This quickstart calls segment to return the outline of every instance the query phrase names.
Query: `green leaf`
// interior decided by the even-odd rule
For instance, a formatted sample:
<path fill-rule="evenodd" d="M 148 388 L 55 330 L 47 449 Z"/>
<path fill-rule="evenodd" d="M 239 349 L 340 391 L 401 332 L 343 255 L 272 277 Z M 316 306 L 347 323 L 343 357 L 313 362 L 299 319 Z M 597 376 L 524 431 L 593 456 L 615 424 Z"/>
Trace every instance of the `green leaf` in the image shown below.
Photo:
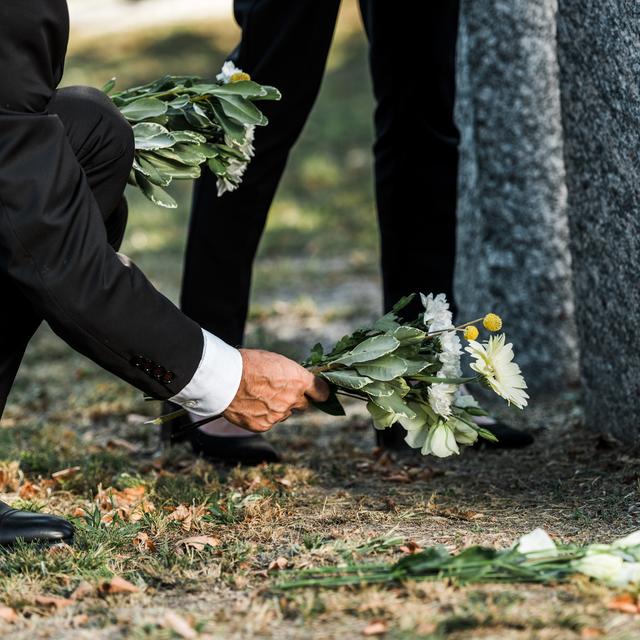
<path fill-rule="evenodd" d="M 253 81 L 240 81 L 222 85 L 212 84 L 200 84 L 191 87 L 202 95 L 229 96 L 239 96 L 245 98 L 267 98 L 270 92 L 264 87 Z"/>
<path fill-rule="evenodd" d="M 282 96 L 281 92 L 277 88 L 266 85 L 262 86 L 266 93 L 258 98 L 259 100 L 264 101 L 277 101 L 281 100 Z"/>
<path fill-rule="evenodd" d="M 382 382 L 377 381 L 369 384 L 362 390 L 370 396 L 374 396 L 379 397 L 392 395 L 396 390 L 390 384 Z"/>
<path fill-rule="evenodd" d="M 106 94 L 108 95 L 113 90 L 116 85 L 116 77 L 112 77 L 102 88 L 101 91 Z"/>
<path fill-rule="evenodd" d="M 413 301 L 417 294 L 413 293 L 400 299 L 394 306 L 392 309 L 392 314 L 393 312 L 396 316 Z"/>
<path fill-rule="evenodd" d="M 326 402 L 318 402 L 312 401 L 312 405 L 323 412 L 333 416 L 342 416 L 347 415 L 337 395 L 335 388 L 331 388 L 330 395 Z"/>
<path fill-rule="evenodd" d="M 179 164 L 196 167 L 205 162 L 206 158 L 198 149 L 199 145 L 180 143 L 171 148 L 158 150 L 156 153 L 160 156 L 169 159 Z"/>
<path fill-rule="evenodd" d="M 358 363 L 353 366 L 360 374 L 374 379 L 380 381 L 390 381 L 403 375 L 407 368 L 406 361 L 391 354 L 363 364 Z"/>
<path fill-rule="evenodd" d="M 393 336 L 400 342 L 402 346 L 413 345 L 420 345 L 426 337 L 426 332 L 414 327 L 408 326 L 400 326 L 393 332 Z"/>
<path fill-rule="evenodd" d="M 451 378 L 432 376 L 420 375 L 413 376 L 415 380 L 432 384 L 450 384 L 459 385 L 468 383 L 476 380 L 476 377 L 462 378 L 451 377 Z"/>
<path fill-rule="evenodd" d="M 220 176 L 225 176 L 227 169 L 227 165 L 218 158 L 217 157 L 209 158 L 207 163 L 209 168 L 215 175 Z"/>
<path fill-rule="evenodd" d="M 377 331 L 380 331 L 385 333 L 394 331 L 396 329 L 400 326 L 397 321 L 397 317 L 394 313 L 389 313 L 384 316 L 375 322 L 372 328 Z"/>
<path fill-rule="evenodd" d="M 230 118 L 244 124 L 263 126 L 267 124 L 267 119 L 252 103 L 238 96 L 230 95 L 219 95 L 218 99 L 226 115 Z"/>
<path fill-rule="evenodd" d="M 177 208 L 177 203 L 173 198 L 160 187 L 151 183 L 145 176 L 140 173 L 136 173 L 136 180 L 146 197 L 154 203 L 165 208 Z"/>
<path fill-rule="evenodd" d="M 224 110 L 219 102 L 216 101 L 212 103 L 212 109 L 218 122 L 226 135 L 227 135 L 237 142 L 241 143 L 244 142 L 246 135 L 246 131 L 244 125 L 236 122 L 227 116 Z"/>
<path fill-rule="evenodd" d="M 145 153 L 144 157 L 158 169 L 162 173 L 170 176 L 175 179 L 195 179 L 201 176 L 201 167 L 195 167 L 178 164 L 160 156 L 155 151 Z"/>
<path fill-rule="evenodd" d="M 321 343 L 318 343 L 312 348 L 310 356 L 309 361 L 312 365 L 318 365 L 323 359 L 324 351 L 323 347 Z"/>
<path fill-rule="evenodd" d="M 405 360 L 407 367 L 404 375 L 407 377 L 410 377 L 418 374 L 426 368 L 430 366 L 430 362 L 422 360 Z"/>
<path fill-rule="evenodd" d="M 171 134 L 174 138 L 177 143 L 192 143 L 201 145 L 207 142 L 207 140 L 205 136 L 194 131 L 172 131 Z"/>
<path fill-rule="evenodd" d="M 346 355 L 336 360 L 335 362 L 349 366 L 358 363 L 362 363 L 376 360 L 394 351 L 400 346 L 400 342 L 392 336 L 384 335 L 373 337 L 365 340 L 359 344 Z"/>
<path fill-rule="evenodd" d="M 400 395 L 395 393 L 390 396 L 382 397 L 372 397 L 371 401 L 379 407 L 384 410 L 406 418 L 412 419 L 416 418 L 415 412 L 411 409 Z"/>
<path fill-rule="evenodd" d="M 175 144 L 175 140 L 168 130 L 163 125 L 152 123 L 139 123 L 133 126 L 133 130 L 135 138 L 135 148 L 138 150 L 155 150 L 169 148 Z"/>
<path fill-rule="evenodd" d="M 389 412 L 370 401 L 367 403 L 366 407 L 372 418 L 376 429 L 381 430 L 388 428 L 396 422 L 396 416 L 393 412 Z"/>
<path fill-rule="evenodd" d="M 171 183 L 172 179 L 170 175 L 163 174 L 153 163 L 146 159 L 142 154 L 136 157 L 134 164 L 134 168 L 136 168 L 140 171 L 154 184 L 158 186 L 165 187 Z"/>
<path fill-rule="evenodd" d="M 326 372 L 321 374 L 322 377 L 339 387 L 355 390 L 359 390 L 374 381 L 373 380 L 365 376 L 358 375 L 355 371 L 346 370 L 344 371 L 340 371 Z"/>
<path fill-rule="evenodd" d="M 130 121 L 137 122 L 164 115 L 167 111 L 167 104 L 156 98 L 141 98 L 122 107 L 120 110 L 123 116 Z"/>

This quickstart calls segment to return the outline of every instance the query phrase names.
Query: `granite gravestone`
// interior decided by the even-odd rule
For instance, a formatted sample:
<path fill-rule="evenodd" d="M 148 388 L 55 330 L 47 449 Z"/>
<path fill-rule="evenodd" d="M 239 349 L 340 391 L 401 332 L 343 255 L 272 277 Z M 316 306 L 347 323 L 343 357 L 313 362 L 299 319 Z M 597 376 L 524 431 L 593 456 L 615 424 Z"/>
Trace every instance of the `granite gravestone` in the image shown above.
<path fill-rule="evenodd" d="M 461 134 L 461 162 L 460 166 L 458 260 L 456 289 L 461 318 L 473 318 L 491 310 L 504 316 L 505 329 L 533 392 L 562 389 L 578 380 L 578 361 L 573 309 L 559 81 L 556 47 L 556 0 L 541 0 L 534 3 L 515 0 L 462 0 L 458 63 L 457 121 Z"/>

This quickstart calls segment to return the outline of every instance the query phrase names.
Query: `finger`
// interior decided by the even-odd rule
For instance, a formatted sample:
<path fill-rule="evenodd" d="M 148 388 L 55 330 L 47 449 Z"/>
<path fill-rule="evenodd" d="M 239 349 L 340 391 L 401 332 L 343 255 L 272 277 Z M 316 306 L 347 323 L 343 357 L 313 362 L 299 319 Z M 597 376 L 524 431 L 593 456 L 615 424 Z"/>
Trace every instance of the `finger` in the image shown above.
<path fill-rule="evenodd" d="M 325 402 L 329 398 L 330 392 L 328 384 L 323 380 L 317 377 L 313 376 L 313 378 L 310 382 L 310 384 L 305 393 L 311 399 L 316 402 Z"/>
<path fill-rule="evenodd" d="M 309 399 L 305 396 L 303 396 L 300 400 L 295 403 L 292 407 L 294 410 L 303 412 L 309 409 L 310 404 Z"/>

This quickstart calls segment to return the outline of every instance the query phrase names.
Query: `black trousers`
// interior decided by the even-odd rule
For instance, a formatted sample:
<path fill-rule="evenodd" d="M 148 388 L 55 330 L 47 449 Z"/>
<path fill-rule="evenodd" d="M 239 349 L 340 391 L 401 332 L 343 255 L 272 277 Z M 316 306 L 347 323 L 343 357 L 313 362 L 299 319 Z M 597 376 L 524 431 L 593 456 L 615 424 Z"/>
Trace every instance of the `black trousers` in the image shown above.
<path fill-rule="evenodd" d="M 376 101 L 375 175 L 385 306 L 390 308 L 400 297 L 414 291 L 443 292 L 453 299 L 458 134 L 453 119 L 455 84 L 455 54 L 458 20 L 458 0 L 419 3 L 420 10 L 412 15 L 390 0 L 361 0 L 361 9 L 370 45 L 370 62 Z M 217 198 L 215 177 L 207 173 L 196 183 L 186 257 L 182 296 L 182 310 L 208 330 L 233 344 L 241 344 L 248 310 L 252 265 L 268 212 L 288 158 L 317 97 L 341 0 L 235 0 L 235 17 L 242 29 L 242 41 L 231 57 L 259 82 L 275 85 L 283 91 L 283 102 L 266 104 L 270 125 L 256 132 L 256 155 L 238 191 Z"/>
<path fill-rule="evenodd" d="M 98 204 L 106 227 L 109 244 L 117 250 L 122 241 L 127 221 L 128 209 L 123 194 L 133 159 L 134 147 L 131 128 L 106 96 L 98 90 L 84 87 L 71 87 L 56 91 L 47 108 L 47 113 L 57 115 L 63 123 L 69 143 L 84 172 L 94 197 Z M 3 300 L 3 312 L 0 316 L 0 416 L 28 343 L 43 319 L 5 275 L 0 274 L 0 294 Z"/>

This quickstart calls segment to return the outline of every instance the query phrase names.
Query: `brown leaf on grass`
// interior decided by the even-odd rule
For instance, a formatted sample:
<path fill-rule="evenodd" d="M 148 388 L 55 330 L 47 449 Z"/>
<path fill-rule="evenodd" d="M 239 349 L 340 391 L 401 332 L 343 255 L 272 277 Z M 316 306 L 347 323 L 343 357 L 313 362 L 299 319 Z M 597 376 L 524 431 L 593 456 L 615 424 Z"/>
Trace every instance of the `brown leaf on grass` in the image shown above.
<path fill-rule="evenodd" d="M 10 624 L 15 622 L 18 618 L 16 611 L 12 608 L 5 606 L 0 605 L 0 621 Z"/>
<path fill-rule="evenodd" d="M 604 637 L 605 633 L 603 629 L 594 627 L 586 627 L 581 630 L 580 637 L 585 640 L 590 640 L 595 638 L 599 638 Z"/>
<path fill-rule="evenodd" d="M 9 462 L 4 462 L 0 463 L 0 492 L 12 492 L 17 490 L 22 480 L 22 474 L 20 470 L 20 463 L 17 461 L 11 461 Z"/>
<path fill-rule="evenodd" d="M 112 449 L 121 449 L 126 451 L 130 453 L 137 453 L 141 449 L 140 445 L 136 444 L 124 439 L 118 438 L 111 438 L 107 443 L 107 448 Z"/>
<path fill-rule="evenodd" d="M 76 588 L 71 595 L 70 598 L 77 601 L 82 600 L 95 594 L 95 587 L 86 581 L 82 581 Z"/>
<path fill-rule="evenodd" d="M 384 477 L 383 479 L 390 482 L 409 483 L 411 482 L 411 478 L 407 472 L 400 470 L 401 471 L 396 471 Z"/>
<path fill-rule="evenodd" d="M 388 630 L 388 624 L 382 620 L 370 622 L 363 630 L 362 633 L 365 636 L 375 636 L 384 635 Z"/>
<path fill-rule="evenodd" d="M 100 585 L 99 589 L 101 593 L 106 595 L 130 593 L 138 593 L 140 589 L 128 581 L 115 575 L 112 579 L 105 581 Z"/>
<path fill-rule="evenodd" d="M 608 603 L 607 608 L 610 610 L 618 611 L 624 613 L 629 613 L 633 614 L 640 613 L 639 599 L 628 593 L 624 593 L 615 597 Z"/>
<path fill-rule="evenodd" d="M 197 551 L 201 551 L 205 549 L 205 547 L 216 547 L 220 545 L 220 540 L 212 537 L 202 535 L 204 536 L 196 536 L 183 539 L 177 542 L 176 547 L 178 549 L 183 546 L 187 549 L 191 548 Z"/>
<path fill-rule="evenodd" d="M 46 607 L 58 610 L 65 608 L 70 605 L 74 604 L 74 600 L 54 596 L 40 595 L 35 596 L 35 604 L 40 605 L 38 606 Z"/>
<path fill-rule="evenodd" d="M 46 552 L 48 556 L 54 556 L 73 555 L 73 548 L 69 545 L 63 542 L 60 542 L 51 546 L 50 546 Z"/>
<path fill-rule="evenodd" d="M 132 541 L 133 546 L 143 553 L 146 552 L 154 552 L 156 548 L 155 542 L 151 539 L 147 533 L 143 532 L 139 532 L 135 538 Z"/>
<path fill-rule="evenodd" d="M 270 571 L 278 571 L 286 569 L 289 564 L 288 560 L 284 557 L 280 556 L 269 564 L 268 569 Z"/>
<path fill-rule="evenodd" d="M 81 467 L 77 466 L 72 467 L 68 468 L 52 473 L 52 478 L 57 481 L 63 480 L 72 477 L 76 475 L 81 471 Z"/>
<path fill-rule="evenodd" d="M 171 630 L 179 636 L 187 640 L 194 640 L 198 635 L 189 622 L 183 617 L 176 613 L 171 611 L 167 611 L 164 616 L 162 626 Z"/>
<path fill-rule="evenodd" d="M 135 487 L 128 487 L 121 491 L 111 487 L 104 489 L 100 486 L 95 501 L 100 509 L 104 514 L 101 519 L 102 523 L 109 524 L 115 519 L 118 518 L 126 522 L 137 522 L 147 513 L 155 511 L 155 505 L 146 497 L 146 488 L 143 484 Z"/>
<path fill-rule="evenodd" d="M 404 545 L 400 546 L 400 550 L 408 554 L 415 554 L 421 552 L 423 549 L 414 541 L 407 541 Z"/>
<path fill-rule="evenodd" d="M 21 499 L 25 500 L 29 500 L 39 495 L 40 491 L 40 487 L 37 485 L 27 480 L 20 488 L 18 494 Z"/>
<path fill-rule="evenodd" d="M 180 522 L 184 531 L 190 531 L 194 523 L 199 521 L 206 512 L 207 511 L 205 505 L 192 506 L 188 507 L 181 503 L 177 508 L 168 515 L 168 519 L 173 521 Z"/>

